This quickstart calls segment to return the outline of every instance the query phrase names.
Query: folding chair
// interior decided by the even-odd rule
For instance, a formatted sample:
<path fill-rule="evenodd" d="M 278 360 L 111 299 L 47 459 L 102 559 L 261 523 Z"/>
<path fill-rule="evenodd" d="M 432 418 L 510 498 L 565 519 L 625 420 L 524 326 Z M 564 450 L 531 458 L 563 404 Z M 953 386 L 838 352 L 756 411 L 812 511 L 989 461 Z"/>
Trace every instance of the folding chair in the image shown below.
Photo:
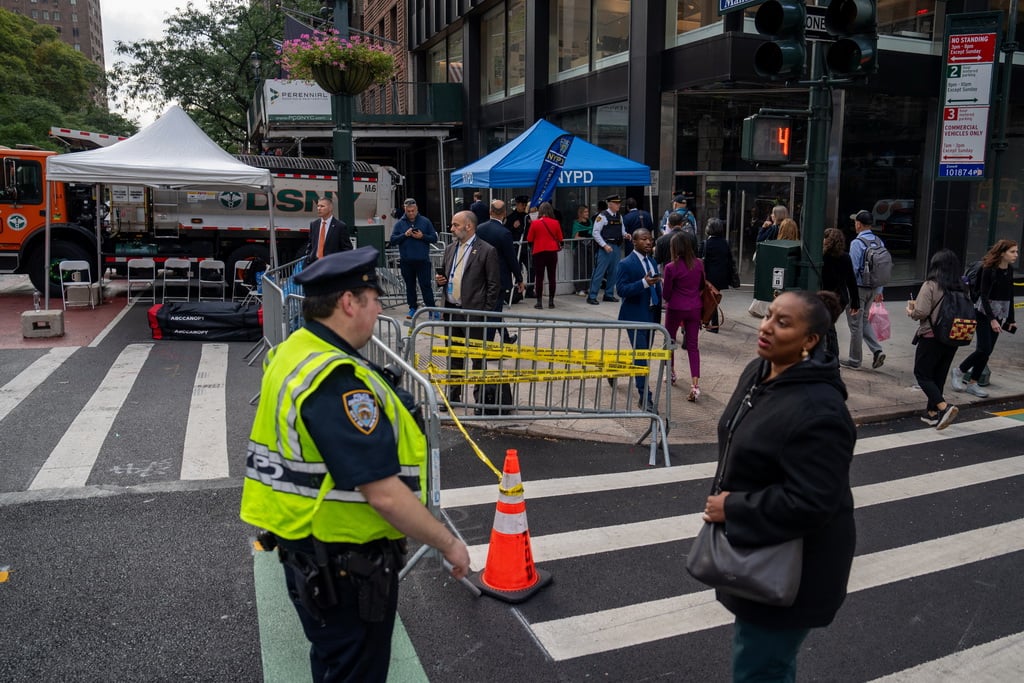
<path fill-rule="evenodd" d="M 154 260 L 150 258 L 133 258 L 127 262 L 127 274 L 128 282 L 127 295 L 129 302 L 131 299 L 133 286 L 143 286 L 149 289 L 149 296 L 139 294 L 135 299 L 140 302 L 148 301 L 156 304 L 156 265 Z"/>
<path fill-rule="evenodd" d="M 93 308 L 95 307 L 91 290 L 91 268 L 88 262 L 83 260 L 67 260 L 59 263 L 59 277 L 61 286 L 63 309 L 68 309 L 68 290 L 85 289 L 85 300 L 80 302 L 74 302 L 70 305 L 83 305 L 87 303 Z"/>
<path fill-rule="evenodd" d="M 166 302 L 170 300 L 177 301 L 190 301 L 191 269 L 191 263 L 187 259 L 173 258 L 167 258 L 164 264 L 163 277 L 163 301 Z M 184 299 L 180 296 L 172 297 L 168 295 L 168 284 L 176 286 L 184 286 L 185 290 Z"/>
<path fill-rule="evenodd" d="M 209 259 L 200 262 L 198 269 L 198 288 L 199 302 L 204 300 L 203 294 L 204 288 L 214 288 L 216 293 L 215 295 L 207 297 L 207 300 L 217 300 L 224 301 L 225 297 L 225 266 L 224 261 Z"/>
<path fill-rule="evenodd" d="M 233 271 L 232 298 L 232 302 L 237 302 L 244 301 L 248 296 L 250 288 L 245 281 L 246 274 L 251 261 L 247 260 L 240 260 L 235 262 Z"/>

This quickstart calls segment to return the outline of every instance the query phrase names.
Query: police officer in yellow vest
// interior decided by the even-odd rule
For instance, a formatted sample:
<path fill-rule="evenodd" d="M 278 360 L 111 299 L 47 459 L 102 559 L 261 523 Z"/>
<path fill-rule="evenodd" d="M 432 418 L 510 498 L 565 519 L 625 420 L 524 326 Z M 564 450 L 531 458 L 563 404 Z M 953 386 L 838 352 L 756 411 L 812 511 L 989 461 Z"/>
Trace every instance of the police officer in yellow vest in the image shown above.
<path fill-rule="evenodd" d="M 440 550 L 453 567 L 451 574 L 460 579 L 470 571 L 468 549 L 425 508 L 427 441 L 399 394 L 379 370 L 356 351 L 369 341 L 380 309 L 379 286 L 375 273 L 378 251 L 370 246 L 322 257 L 294 278 L 304 289 L 303 315 L 307 323 L 268 354 L 259 406 L 251 432 L 241 508 L 241 519 L 268 531 L 276 538 L 288 589 L 312 648 L 310 657 L 314 681 L 386 681 L 396 608 L 398 573 L 404 561 L 405 534 Z"/>

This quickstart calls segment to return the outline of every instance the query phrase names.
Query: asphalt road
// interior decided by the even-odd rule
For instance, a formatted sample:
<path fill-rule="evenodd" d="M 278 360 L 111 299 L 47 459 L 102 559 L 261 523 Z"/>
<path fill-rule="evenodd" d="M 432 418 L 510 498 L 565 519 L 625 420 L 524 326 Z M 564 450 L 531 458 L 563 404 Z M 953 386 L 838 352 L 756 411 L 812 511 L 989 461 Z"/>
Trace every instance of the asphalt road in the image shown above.
<path fill-rule="evenodd" d="M 242 359 L 251 344 L 153 343 L 139 307 L 97 345 L 54 360 L 46 348 L 0 350 L 0 679 L 4 681 L 264 680 L 261 654 L 280 645 L 260 641 L 250 528 L 237 519 L 244 449 L 260 372 Z M 499 467 L 506 447 L 520 452 L 534 555 L 555 580 L 521 606 L 473 596 L 426 560 L 415 566 L 402 585 L 400 613 L 428 680 L 729 680 L 730 619 L 685 572 L 684 561 L 713 470 L 714 444 L 673 446 L 671 468 L 648 468 L 646 448 L 606 443 L 544 439 L 476 431 L 482 447 Z M 861 427 L 853 471 L 859 540 L 851 594 L 832 627 L 812 633 L 800 656 L 800 680 L 863 681 L 901 672 L 897 680 L 921 680 L 964 679 L 977 677 L 976 667 L 991 680 L 1019 680 L 1024 674 L 1024 595 L 1018 578 L 1024 554 L 1024 459 L 1019 418 L 993 415 L 1022 405 L 965 409 L 954 425 L 940 434 L 911 419 Z M 483 567 L 498 483 L 454 429 L 445 427 L 441 446 L 442 504 Z M 43 474 L 80 482 L 57 490 L 39 485 Z M 219 429 L 208 426 L 220 400 Z"/>

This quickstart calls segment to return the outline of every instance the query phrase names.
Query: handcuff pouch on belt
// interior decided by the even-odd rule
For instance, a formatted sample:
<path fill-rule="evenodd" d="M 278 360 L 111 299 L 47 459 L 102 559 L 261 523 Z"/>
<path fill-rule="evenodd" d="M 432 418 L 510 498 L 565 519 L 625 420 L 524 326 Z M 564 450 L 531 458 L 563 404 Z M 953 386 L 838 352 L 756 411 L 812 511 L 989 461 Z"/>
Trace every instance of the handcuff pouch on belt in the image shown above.
<path fill-rule="evenodd" d="M 323 624 L 325 612 L 339 605 L 339 596 L 345 592 L 346 586 L 341 582 L 348 582 L 356 588 L 359 616 L 364 622 L 375 623 L 383 622 L 387 615 L 394 578 L 404 564 L 406 541 L 376 541 L 358 549 L 352 548 L 340 552 L 315 539 L 311 539 L 315 554 L 279 547 L 280 562 L 292 567 L 296 597 L 312 617 Z"/>

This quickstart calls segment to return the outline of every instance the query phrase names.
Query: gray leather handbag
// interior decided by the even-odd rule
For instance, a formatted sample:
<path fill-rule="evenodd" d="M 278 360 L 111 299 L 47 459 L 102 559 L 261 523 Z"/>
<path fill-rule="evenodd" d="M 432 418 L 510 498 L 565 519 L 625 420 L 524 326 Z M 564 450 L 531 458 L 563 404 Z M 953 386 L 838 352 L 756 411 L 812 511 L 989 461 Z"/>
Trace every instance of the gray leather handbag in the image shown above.
<path fill-rule="evenodd" d="M 749 547 L 738 547 L 731 544 L 725 532 L 725 524 L 706 522 L 692 544 L 686 566 L 688 572 L 699 581 L 719 590 L 748 600 L 775 606 L 789 606 L 793 604 L 799 589 L 802 571 L 803 537 L 773 545 Z M 717 471 L 712 495 L 720 494 L 734 429 L 751 406 L 752 387 L 747 393 L 729 424 L 726 446 Z"/>

